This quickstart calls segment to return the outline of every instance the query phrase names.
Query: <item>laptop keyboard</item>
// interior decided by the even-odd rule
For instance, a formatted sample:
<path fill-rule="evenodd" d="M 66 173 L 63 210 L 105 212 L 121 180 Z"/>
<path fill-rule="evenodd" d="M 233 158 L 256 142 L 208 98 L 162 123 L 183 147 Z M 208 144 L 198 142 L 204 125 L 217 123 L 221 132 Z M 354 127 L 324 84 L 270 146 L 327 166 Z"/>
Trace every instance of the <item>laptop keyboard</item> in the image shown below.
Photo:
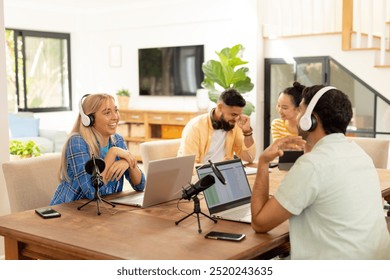
<path fill-rule="evenodd" d="M 247 216 L 251 216 L 251 212 L 250 205 L 245 205 L 232 209 L 230 209 L 226 211 L 223 212 L 225 213 L 221 213 L 221 216 L 228 216 L 234 218 L 242 218 Z"/>

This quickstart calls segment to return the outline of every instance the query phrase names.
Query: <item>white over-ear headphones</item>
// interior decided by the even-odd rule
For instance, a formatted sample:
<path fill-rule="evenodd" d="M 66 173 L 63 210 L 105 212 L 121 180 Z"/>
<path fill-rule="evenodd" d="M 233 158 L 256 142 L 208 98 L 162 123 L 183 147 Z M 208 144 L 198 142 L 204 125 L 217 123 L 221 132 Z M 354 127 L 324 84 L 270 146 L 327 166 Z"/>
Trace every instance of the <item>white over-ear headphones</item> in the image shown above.
<path fill-rule="evenodd" d="M 79 112 L 81 117 L 81 121 L 84 126 L 87 127 L 92 126 L 94 123 L 94 116 L 92 114 L 88 115 L 85 114 L 82 107 L 83 101 L 84 98 L 90 95 L 91 94 L 85 94 L 81 99 L 79 103 Z"/>
<path fill-rule="evenodd" d="M 312 131 L 315 129 L 316 125 L 316 119 L 312 114 L 313 111 L 319 99 L 328 91 L 332 89 L 336 89 L 337 88 L 331 86 L 327 86 L 321 89 L 315 94 L 307 107 L 305 114 L 300 118 L 299 124 L 300 128 L 304 131 Z"/>

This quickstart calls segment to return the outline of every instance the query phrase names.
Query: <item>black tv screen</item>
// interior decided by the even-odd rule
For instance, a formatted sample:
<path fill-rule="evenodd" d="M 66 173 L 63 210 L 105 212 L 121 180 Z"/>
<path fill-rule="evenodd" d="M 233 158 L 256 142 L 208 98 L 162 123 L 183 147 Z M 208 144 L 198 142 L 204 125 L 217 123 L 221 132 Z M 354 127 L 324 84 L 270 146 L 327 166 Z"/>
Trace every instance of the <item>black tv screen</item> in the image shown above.
<path fill-rule="evenodd" d="M 200 88 L 204 77 L 201 67 L 204 60 L 204 45 L 195 45 L 191 46 L 183 46 L 140 49 L 138 49 L 139 75 L 139 88 L 141 96 L 195 96 L 197 88 Z"/>

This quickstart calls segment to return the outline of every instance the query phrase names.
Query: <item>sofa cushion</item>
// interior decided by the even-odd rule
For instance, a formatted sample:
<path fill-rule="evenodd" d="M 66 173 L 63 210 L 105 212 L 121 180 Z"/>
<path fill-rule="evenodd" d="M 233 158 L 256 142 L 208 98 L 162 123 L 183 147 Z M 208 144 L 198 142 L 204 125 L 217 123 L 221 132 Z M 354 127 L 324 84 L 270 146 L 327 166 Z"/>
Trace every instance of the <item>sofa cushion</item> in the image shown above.
<path fill-rule="evenodd" d="M 13 140 L 17 140 L 23 142 L 27 142 L 31 140 L 35 142 L 39 148 L 42 154 L 43 153 L 52 153 L 54 150 L 54 142 L 51 140 L 47 138 L 43 137 L 19 137 L 17 138 L 13 138 Z"/>
<path fill-rule="evenodd" d="M 37 118 L 31 117 L 21 117 L 17 115 L 13 114 L 9 114 L 9 122 L 10 134 L 11 132 L 10 138 L 29 137 L 38 137 L 39 135 L 39 121 L 41 121 Z"/>

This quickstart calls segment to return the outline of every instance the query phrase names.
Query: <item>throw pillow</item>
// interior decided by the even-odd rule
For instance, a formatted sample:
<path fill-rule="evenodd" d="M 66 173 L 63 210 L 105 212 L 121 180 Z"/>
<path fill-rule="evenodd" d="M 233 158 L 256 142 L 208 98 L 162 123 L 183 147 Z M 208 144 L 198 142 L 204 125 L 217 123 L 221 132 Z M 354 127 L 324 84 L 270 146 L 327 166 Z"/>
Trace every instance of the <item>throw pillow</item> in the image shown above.
<path fill-rule="evenodd" d="M 39 124 L 40 120 L 38 118 L 30 117 L 21 117 L 14 114 L 9 114 L 9 126 L 11 134 L 10 138 L 27 137 L 35 137 L 39 136 Z"/>

